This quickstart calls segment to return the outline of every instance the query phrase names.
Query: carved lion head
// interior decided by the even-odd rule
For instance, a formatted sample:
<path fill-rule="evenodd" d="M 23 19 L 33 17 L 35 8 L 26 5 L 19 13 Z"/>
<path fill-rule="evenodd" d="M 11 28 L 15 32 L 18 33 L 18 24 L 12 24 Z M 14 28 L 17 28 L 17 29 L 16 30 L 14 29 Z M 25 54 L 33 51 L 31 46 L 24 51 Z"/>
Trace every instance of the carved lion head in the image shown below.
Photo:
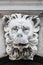
<path fill-rule="evenodd" d="M 4 23 L 4 30 L 5 38 L 6 46 L 6 50 L 7 54 L 11 57 L 9 58 L 15 60 L 15 59 L 28 58 L 29 59 L 32 55 L 32 58 L 34 54 L 36 54 L 38 42 L 39 33 L 40 27 L 40 18 L 39 20 L 38 16 L 34 16 L 19 14 L 14 14 L 10 15 L 6 15 L 3 17 Z"/>

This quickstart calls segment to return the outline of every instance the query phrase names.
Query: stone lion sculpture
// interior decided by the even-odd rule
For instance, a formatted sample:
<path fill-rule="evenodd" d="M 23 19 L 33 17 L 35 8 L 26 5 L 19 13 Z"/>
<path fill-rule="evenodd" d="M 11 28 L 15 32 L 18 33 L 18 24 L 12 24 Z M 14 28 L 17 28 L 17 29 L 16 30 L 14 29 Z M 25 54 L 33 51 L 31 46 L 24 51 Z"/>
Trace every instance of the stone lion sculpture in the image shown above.
<path fill-rule="evenodd" d="M 6 15 L 3 17 L 4 23 L 4 36 L 5 42 L 6 52 L 9 56 L 9 59 L 14 60 L 25 59 L 29 59 L 33 60 L 34 55 L 37 53 L 38 40 L 40 28 L 40 18 L 39 20 L 38 16 L 31 16 L 29 15 L 17 14 L 18 13 L 10 15 Z"/>

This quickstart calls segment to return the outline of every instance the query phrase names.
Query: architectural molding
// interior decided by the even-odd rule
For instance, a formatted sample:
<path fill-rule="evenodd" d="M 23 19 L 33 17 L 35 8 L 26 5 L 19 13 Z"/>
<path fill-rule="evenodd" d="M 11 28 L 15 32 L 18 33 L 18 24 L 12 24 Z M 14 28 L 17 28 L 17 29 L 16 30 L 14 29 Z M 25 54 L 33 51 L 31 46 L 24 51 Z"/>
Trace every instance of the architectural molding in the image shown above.
<path fill-rule="evenodd" d="M 0 0 L 0 10 L 43 10 L 43 0 L 39 0 L 41 1 L 37 0 L 39 1 L 35 0 L 36 1 L 32 0 L 28 1 L 29 0 L 21 0 L 23 1 L 19 0 L 14 0 L 16 1 L 12 0 Z"/>

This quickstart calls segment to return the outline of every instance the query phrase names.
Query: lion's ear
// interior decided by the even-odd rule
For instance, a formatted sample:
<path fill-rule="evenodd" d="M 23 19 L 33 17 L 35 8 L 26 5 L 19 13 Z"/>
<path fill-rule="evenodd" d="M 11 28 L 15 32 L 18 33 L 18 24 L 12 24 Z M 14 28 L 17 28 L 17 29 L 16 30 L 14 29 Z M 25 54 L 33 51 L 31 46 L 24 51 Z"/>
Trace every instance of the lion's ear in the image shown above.
<path fill-rule="evenodd" d="M 36 28 L 39 24 L 40 26 L 40 20 L 38 16 L 33 16 L 32 19 L 34 25 Z"/>
<path fill-rule="evenodd" d="M 7 32 L 9 28 L 8 29 L 8 25 L 10 18 L 10 16 L 8 15 L 4 15 L 2 19 L 3 21 L 4 31 Z"/>
<path fill-rule="evenodd" d="M 40 20 L 38 16 L 33 16 L 32 19 L 34 26 L 34 32 L 37 32 L 37 34 L 40 30 Z"/>
<path fill-rule="evenodd" d="M 4 23 L 7 23 L 9 19 L 9 16 L 8 15 L 4 15 L 2 19 L 3 19 Z"/>

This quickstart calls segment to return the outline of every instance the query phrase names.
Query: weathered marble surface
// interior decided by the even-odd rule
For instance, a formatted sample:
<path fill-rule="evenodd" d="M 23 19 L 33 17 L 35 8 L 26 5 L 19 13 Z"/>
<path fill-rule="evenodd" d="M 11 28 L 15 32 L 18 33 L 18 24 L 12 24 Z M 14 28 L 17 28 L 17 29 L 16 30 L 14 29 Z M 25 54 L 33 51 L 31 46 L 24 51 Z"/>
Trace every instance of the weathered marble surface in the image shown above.
<path fill-rule="evenodd" d="M 33 59 L 33 57 L 37 53 L 37 45 L 38 45 L 38 33 L 40 28 L 40 19 L 37 16 L 28 16 L 28 15 L 23 15 L 23 14 L 13 14 L 9 16 L 7 15 L 3 17 L 3 21 L 1 22 L 2 23 L 2 28 L 1 29 L 3 32 L 1 34 L 3 34 L 3 36 L 2 35 L 0 36 L 1 39 L 3 40 L 3 43 L 2 43 L 3 45 L 0 44 L 0 46 L 3 46 L 1 47 L 3 50 L 5 52 L 6 49 L 6 53 L 8 54 L 10 59 L 14 60 L 15 59 L 16 60 L 16 58 L 15 55 L 18 53 L 19 53 L 19 55 L 21 55 L 21 52 L 22 52 L 22 57 L 20 56 L 20 58 L 19 58 L 20 59 L 20 58 L 23 58 L 24 60 L 25 56 L 23 52 L 23 50 L 24 48 L 28 49 L 28 51 L 25 50 L 24 52 L 26 52 L 26 56 L 27 56 L 27 51 L 29 53 L 31 52 L 31 54 L 28 56 L 28 59 Z M 28 34 L 24 33 L 23 31 L 21 32 L 22 29 L 22 26 L 21 27 L 19 25 L 23 24 L 24 23 L 25 24 L 26 23 L 26 27 L 28 23 L 29 29 L 26 28 L 28 32 Z M 19 28 L 18 31 L 17 31 L 17 29 L 12 26 L 15 26 L 17 24 L 18 27 L 20 27 L 20 31 L 19 31 Z M 22 46 L 18 46 L 20 42 L 20 44 L 26 44 L 26 46 L 23 46 L 23 49 Z M 20 33 L 20 35 L 23 35 L 21 39 L 21 36 L 20 36 L 20 38 L 17 36 Z M 15 33 L 12 34 L 12 32 L 11 31 L 13 31 L 14 32 L 15 31 L 16 32 L 17 31 L 17 34 Z M 13 55 L 12 52 L 14 52 L 14 58 L 13 58 Z M 4 29 L 3 29 L 3 24 L 4 24 Z M 23 22 L 21 23 L 21 19 Z M 14 30 L 11 29 L 14 28 Z M 4 38 L 1 38 L 1 36 Z M 17 46 L 14 45 L 17 44 Z M 5 48 L 5 45 L 6 45 L 6 48 Z M 19 49 L 21 47 L 21 50 Z M 15 51 L 13 51 L 13 48 Z M 18 31 L 20 32 L 18 33 Z M 6 35 L 4 36 L 4 34 Z M 7 34 L 9 34 L 8 36 Z M 31 51 L 29 49 L 31 49 Z M 18 50 L 20 51 L 18 52 Z M 26 29 L 25 32 L 26 32 Z M 22 40 L 22 41 L 19 41 Z M 3 49 L 4 46 L 4 49 Z M 17 20 L 19 20 L 17 21 Z M 31 23 L 29 24 L 29 23 Z M 4 33 L 4 32 L 6 32 Z M 31 32 L 29 33 L 29 32 Z M 16 37 L 15 36 L 16 35 Z M 34 36 L 34 35 L 36 35 Z M 16 41 L 16 40 L 18 40 Z M 25 40 L 23 41 L 23 40 Z M 14 43 L 14 42 L 16 42 Z M 9 44 L 11 44 L 9 45 Z M 30 48 L 28 49 L 28 48 Z M 16 50 L 16 49 L 18 49 Z M 0 50 L 0 51 L 2 51 Z M 11 16 L 11 17 L 10 16 Z M 26 21 L 26 22 L 25 21 Z M 27 21 L 28 21 L 28 22 Z M 27 22 L 27 23 L 26 23 Z M 4 23 L 5 23 L 5 24 Z M 25 26 L 25 25 L 24 25 Z M 24 28 L 25 29 L 25 28 Z M 13 35 L 14 35 L 14 36 Z M 10 36 L 10 37 L 9 37 Z M 18 42 L 17 42 L 18 41 Z M 17 48 L 16 47 L 17 47 Z M 15 49 L 16 48 L 16 49 Z M 10 51 L 9 51 L 10 50 Z M 12 51 L 11 51 L 12 50 Z M 21 51 L 22 50 L 22 51 Z M 2 53 L 2 52 L 1 53 Z"/>
<path fill-rule="evenodd" d="M 4 37 L 3 33 L 4 35 L 3 30 L 3 22 L 1 18 L 0 19 L 0 58 L 4 56 L 5 56 L 5 47 L 4 42 L 4 38 L 3 35 Z M 40 21 L 41 27 L 39 37 L 38 51 L 37 54 L 38 55 L 43 57 L 43 17 L 41 17 L 41 23 Z M 9 11 L 6 12 L 8 13 L 4 12 L 4 14 L 3 11 L 1 12 L 0 10 L 0 13 L 2 13 L 3 13 L 3 15 L 5 14 L 11 14 L 12 12 L 9 13 Z M 39 11 L 39 13 L 36 13 L 37 14 L 34 13 L 32 14 L 35 14 L 35 15 L 40 13 L 41 12 L 43 11 Z M 22 11 L 21 11 L 22 13 L 24 12 Z M 32 12 L 29 13 L 31 14 Z M 20 12 L 19 10 L 18 12 Z M 25 12 L 26 14 L 26 11 Z M 28 14 L 28 13 L 27 12 L 27 14 Z"/>
<path fill-rule="evenodd" d="M 0 10 L 43 10 L 43 0 L 0 0 Z"/>
<path fill-rule="evenodd" d="M 40 19 L 41 23 L 40 21 L 41 26 L 39 36 L 39 42 L 38 47 L 38 51 L 37 55 L 42 56 L 43 58 L 43 17 L 40 18 L 41 20 Z"/>
<path fill-rule="evenodd" d="M 5 45 L 4 38 L 3 27 L 3 22 L 1 18 L 0 20 L 0 58 L 5 56 Z"/>

